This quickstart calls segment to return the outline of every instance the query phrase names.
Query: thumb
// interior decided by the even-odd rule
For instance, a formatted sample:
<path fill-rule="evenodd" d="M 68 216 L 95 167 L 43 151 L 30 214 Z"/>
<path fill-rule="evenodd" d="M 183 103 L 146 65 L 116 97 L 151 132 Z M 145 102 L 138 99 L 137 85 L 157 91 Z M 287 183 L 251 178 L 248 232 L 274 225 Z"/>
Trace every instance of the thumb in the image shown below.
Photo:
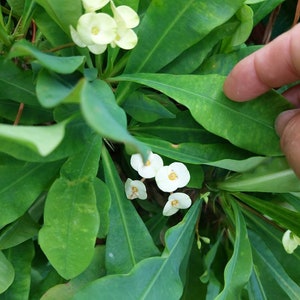
<path fill-rule="evenodd" d="M 280 141 L 282 150 L 286 156 L 288 162 L 291 167 L 300 179 L 300 109 L 295 109 L 293 110 L 289 110 L 284 112 L 279 115 L 276 121 L 276 130 L 280 137 Z"/>

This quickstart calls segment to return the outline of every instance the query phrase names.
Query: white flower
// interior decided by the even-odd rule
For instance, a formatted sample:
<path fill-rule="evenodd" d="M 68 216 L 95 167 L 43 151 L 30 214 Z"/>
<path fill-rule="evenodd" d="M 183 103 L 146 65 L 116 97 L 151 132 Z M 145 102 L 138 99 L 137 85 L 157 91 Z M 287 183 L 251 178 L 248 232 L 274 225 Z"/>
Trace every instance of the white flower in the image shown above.
<path fill-rule="evenodd" d="M 104 7 L 110 0 L 82 0 L 83 6 L 86 12 L 92 12 L 100 9 Z"/>
<path fill-rule="evenodd" d="M 158 186 L 162 191 L 167 192 L 172 192 L 179 188 L 186 186 L 190 179 L 190 174 L 187 168 L 183 163 L 175 162 L 167 166 L 165 166 L 159 169 L 155 177 L 156 182 Z"/>
<path fill-rule="evenodd" d="M 128 178 L 125 183 L 125 191 L 127 198 L 131 200 L 137 198 L 143 200 L 147 198 L 146 188 L 143 182 L 142 182 L 138 180 L 133 180 L 129 178 Z"/>
<path fill-rule="evenodd" d="M 288 254 L 292 254 L 296 248 L 300 245 L 300 238 L 293 233 L 289 230 L 287 230 L 284 234 L 282 238 L 282 243 L 285 250 Z"/>
<path fill-rule="evenodd" d="M 134 48 L 136 46 L 138 39 L 136 33 L 131 29 L 137 27 L 139 23 L 139 17 L 137 13 L 131 8 L 129 6 L 123 5 L 116 7 L 111 0 L 111 6 L 114 16 L 114 18 L 117 24 L 117 34 L 115 40 L 111 44 L 112 47 L 116 47 L 114 46 L 117 45 L 121 48 L 127 50 Z"/>
<path fill-rule="evenodd" d="M 179 193 L 174 193 L 169 196 L 168 199 L 168 200 L 164 207 L 163 211 L 163 215 L 168 216 L 170 216 L 174 214 L 180 209 L 185 209 L 190 207 L 192 202 L 190 198 L 187 194 L 178 192 Z"/>
<path fill-rule="evenodd" d="M 163 167 L 163 162 L 162 158 L 158 155 L 151 152 L 150 153 L 148 157 L 148 159 L 145 164 L 142 157 L 139 153 L 131 155 L 130 163 L 133 169 L 137 171 L 140 176 L 144 178 L 151 178 L 155 177 L 156 174 L 159 169 Z"/>
<path fill-rule="evenodd" d="M 103 13 L 96 13 L 93 12 L 82 15 L 79 19 L 77 25 L 76 30 L 70 25 L 70 31 L 72 39 L 77 46 L 82 47 L 88 47 L 91 52 L 95 54 L 103 53 L 106 49 L 107 45 L 114 41 L 116 37 L 117 31 L 117 25 L 115 21 L 112 17 L 107 14 Z"/>

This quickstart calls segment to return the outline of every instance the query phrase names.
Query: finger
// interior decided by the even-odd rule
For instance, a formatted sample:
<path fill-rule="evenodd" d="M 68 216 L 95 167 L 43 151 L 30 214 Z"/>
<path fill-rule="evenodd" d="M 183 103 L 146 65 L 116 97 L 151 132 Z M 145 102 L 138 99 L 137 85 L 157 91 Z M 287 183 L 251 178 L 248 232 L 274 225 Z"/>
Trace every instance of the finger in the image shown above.
<path fill-rule="evenodd" d="M 296 107 L 300 107 L 300 85 L 297 85 L 293 87 L 284 92 L 282 95 L 290 102 Z"/>
<path fill-rule="evenodd" d="M 283 113 L 278 117 L 277 124 L 277 130 L 280 136 L 280 141 L 282 150 L 285 154 L 288 162 L 291 167 L 300 179 L 300 150 L 299 152 L 300 146 L 300 109 L 292 111 L 287 111 Z"/>
<path fill-rule="evenodd" d="M 278 37 L 270 43 L 246 58 L 237 64 L 228 76 L 224 84 L 224 93 L 230 98 L 237 101 L 245 101 L 258 96 L 273 88 L 279 87 L 285 84 L 293 82 L 300 78 L 300 24 L 294 27 L 294 28 Z"/>

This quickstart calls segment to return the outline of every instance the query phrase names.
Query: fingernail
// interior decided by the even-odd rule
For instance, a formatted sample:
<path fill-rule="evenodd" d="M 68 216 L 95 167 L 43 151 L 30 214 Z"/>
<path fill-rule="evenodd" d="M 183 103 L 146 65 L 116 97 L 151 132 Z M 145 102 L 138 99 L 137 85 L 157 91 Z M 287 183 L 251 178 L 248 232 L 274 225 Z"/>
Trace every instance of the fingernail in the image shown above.
<path fill-rule="evenodd" d="M 279 114 L 275 122 L 275 129 L 278 135 L 281 136 L 282 133 L 288 122 L 296 115 L 300 113 L 300 109 L 294 109 L 292 110 L 288 110 L 283 112 Z"/>

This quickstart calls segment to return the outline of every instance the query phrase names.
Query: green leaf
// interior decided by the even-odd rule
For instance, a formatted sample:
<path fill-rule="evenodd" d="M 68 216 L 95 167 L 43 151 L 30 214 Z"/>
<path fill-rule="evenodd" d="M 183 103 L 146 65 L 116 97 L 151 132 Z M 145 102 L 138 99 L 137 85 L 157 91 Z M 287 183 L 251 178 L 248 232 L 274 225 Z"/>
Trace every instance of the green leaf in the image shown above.
<path fill-rule="evenodd" d="M 77 21 L 82 14 L 82 5 L 80 0 L 64 0 L 63 5 L 62 5 L 61 1 L 57 0 L 37 0 L 36 2 L 43 7 L 51 18 L 67 33 L 69 33 L 69 26 L 71 25 L 75 28 Z"/>
<path fill-rule="evenodd" d="M 274 123 L 278 114 L 284 110 L 290 108 L 290 104 L 280 95 L 272 91 L 260 97 L 255 100 L 242 103 L 238 103 L 228 100 L 223 93 L 223 85 L 225 77 L 217 75 L 181 75 L 159 74 L 136 74 L 132 75 L 125 75 L 115 78 L 117 80 L 127 80 L 146 85 L 160 91 L 188 108 L 195 120 L 201 124 L 204 128 L 213 133 L 227 139 L 233 144 L 241 148 L 246 149 L 255 153 L 273 156 L 281 155 L 281 151 L 279 143 L 279 138 L 275 132 L 274 127 Z"/>
<path fill-rule="evenodd" d="M 74 299 L 81 299 L 96 298 L 101 291 L 101 297 L 109 299 L 118 299 L 122 298 L 130 300 L 141 299 L 166 299 L 171 300 L 179 299 L 183 291 L 183 286 L 180 277 L 179 272 L 185 269 L 181 269 L 182 263 L 190 249 L 194 233 L 194 229 L 201 205 L 201 201 L 196 201 L 187 213 L 181 222 L 167 231 L 166 236 L 166 247 L 161 257 L 154 257 L 143 260 L 135 266 L 129 274 L 107 276 L 93 282 L 80 291 L 75 295 Z"/>
<path fill-rule="evenodd" d="M 17 67 L 14 63 L 1 57 L 0 58 L 0 90 L 2 91 L 0 94 L 0 99 L 7 99 L 14 100 L 18 102 L 22 102 L 26 104 L 39 105 L 35 94 L 35 89 L 32 78 L 33 74 L 31 70 L 22 70 Z"/>
<path fill-rule="evenodd" d="M 105 275 L 104 261 L 105 255 L 105 246 L 96 246 L 93 258 L 88 268 L 81 274 L 79 276 L 72 279 L 68 282 L 64 284 L 60 284 L 53 287 L 48 290 L 43 296 L 40 300 L 68 300 L 72 298 L 77 292 L 79 290 L 83 287 L 90 282 L 99 278 Z"/>
<path fill-rule="evenodd" d="M 260 213 L 268 216 L 275 221 L 285 228 L 289 229 L 297 235 L 300 236 L 300 227 L 299 225 L 300 213 L 295 211 L 290 210 L 286 208 L 282 207 L 275 203 L 271 201 L 263 200 L 248 194 L 240 193 L 236 193 L 233 195 L 243 202 L 255 209 L 259 211 Z"/>
<path fill-rule="evenodd" d="M 269 270 L 269 276 L 272 276 L 273 280 L 277 283 L 291 300 L 298 300 L 300 293 L 300 286 L 295 282 L 291 279 L 282 266 L 277 260 L 274 256 L 271 251 L 266 245 L 263 240 L 256 235 L 249 231 L 249 236 L 251 241 L 253 245 L 252 250 L 253 248 L 253 253 L 254 259 L 259 261 L 259 267 L 265 269 Z"/>
<path fill-rule="evenodd" d="M 70 95 L 76 84 L 79 78 L 75 74 L 67 75 L 63 75 L 51 72 L 46 69 L 42 69 L 39 73 L 37 79 L 36 92 L 38 99 L 42 106 L 47 107 L 53 107 L 59 104 L 65 100 L 68 96 L 73 98 L 73 102 L 79 102 L 79 98 L 78 94 L 74 94 Z"/>
<path fill-rule="evenodd" d="M 68 120 L 54 125 L 48 126 L 21 126 L 23 125 L 16 126 L 4 124 L 0 124 L 0 136 L 1 144 L 0 149 L 9 147 L 9 145 L 14 144 L 22 146 L 30 149 L 42 156 L 46 156 L 49 154 L 60 144 L 64 137 L 65 131 L 65 125 L 71 120 Z"/>
<path fill-rule="evenodd" d="M 15 274 L 14 269 L 12 265 L 7 259 L 3 253 L 4 252 L 0 251 L 0 294 L 7 290 L 12 283 L 14 279 Z"/>
<path fill-rule="evenodd" d="M 126 115 L 123 109 L 116 104 L 115 97 L 113 92 L 106 82 L 100 80 L 96 80 L 92 83 L 90 83 L 84 79 L 83 81 L 81 99 L 81 107 L 83 115 L 89 125 L 102 136 L 115 141 L 122 142 L 133 148 L 135 152 L 139 152 L 146 156 L 147 149 L 144 145 L 131 136 L 127 130 Z"/>
<path fill-rule="evenodd" d="M 30 56 L 37 60 L 39 64 L 48 69 L 55 72 L 63 74 L 68 74 L 72 73 L 77 69 L 84 63 L 85 57 L 81 56 L 63 57 L 53 55 L 44 53 L 39 50 L 26 40 L 20 40 L 13 45 L 9 53 L 8 58 L 11 58 L 23 56 Z"/>
<path fill-rule="evenodd" d="M 166 118 L 173 118 L 176 116 L 166 108 L 165 108 L 164 104 L 159 101 L 158 95 L 149 93 L 145 93 L 138 91 L 136 91 L 129 96 L 123 104 L 122 106 L 125 111 L 137 121 L 147 123 L 155 121 L 159 119 Z"/>
<path fill-rule="evenodd" d="M 142 142 L 150 147 L 154 152 L 170 158 L 176 160 L 181 161 L 185 163 L 196 164 L 214 164 L 215 162 L 222 161 L 225 166 L 225 161 L 234 160 L 236 164 L 239 164 L 239 160 L 243 160 L 249 158 L 249 153 L 235 147 L 227 143 L 211 144 L 190 143 L 186 143 L 174 144 L 160 139 L 139 137 Z"/>
<path fill-rule="evenodd" d="M 31 280 L 31 266 L 32 260 L 34 256 L 34 246 L 32 241 L 30 240 L 10 249 L 6 251 L 7 256 L 12 264 L 15 271 L 15 276 L 12 285 L 7 289 L 3 295 L 4 299 L 11 299 L 18 300 L 29 299 L 30 288 Z"/>
<path fill-rule="evenodd" d="M 215 28 L 230 19 L 244 2 L 241 0 L 215 0 L 217 1 L 203 0 L 200 2 L 196 0 L 178 0 L 175 2 L 171 0 L 158 0 L 151 2 L 139 27 L 139 41 L 136 47 L 132 51 L 125 69 L 125 73 L 150 72 L 156 72 L 172 61 L 183 52 L 198 42 L 210 33 Z M 126 86 L 122 85 L 118 88 L 118 103 L 123 102 L 131 89 L 131 84 L 127 84 Z"/>
<path fill-rule="evenodd" d="M 73 278 L 85 270 L 90 263 L 93 257 L 95 241 L 99 228 L 99 217 L 96 204 L 96 199 L 93 182 L 97 172 L 101 145 L 101 139 L 96 138 L 86 145 L 85 150 L 69 158 L 63 166 L 61 170 L 61 177 L 54 182 L 49 191 L 46 201 L 44 215 L 44 224 L 39 233 L 39 241 L 41 248 L 57 271 L 61 276 L 67 279 Z"/>
<path fill-rule="evenodd" d="M 38 164 L 39 163 L 25 163 L 20 166 L 16 165 L 16 166 L 8 164 L 0 167 L 0 205 L 1 209 L 0 220 L 0 228 L 12 222 L 24 214 L 26 211 L 43 191 L 47 188 L 57 174 L 61 163 L 59 160 L 58 162 Z"/>
<path fill-rule="evenodd" d="M 124 184 L 122 183 L 113 163 L 106 149 L 103 147 L 102 156 L 105 178 L 105 182 L 110 189 L 111 197 L 111 205 L 109 217 L 110 222 L 109 226 L 109 230 L 106 242 L 106 266 L 108 274 L 128 273 L 139 261 L 149 257 L 158 255 L 159 253 L 145 225 L 136 211 L 130 200 L 126 199 L 124 188 Z M 120 245 L 122 245 L 122 251 L 120 251 Z"/>
<path fill-rule="evenodd" d="M 109 228 L 109 212 L 111 204 L 111 197 L 109 189 L 107 185 L 102 181 L 98 178 L 95 178 L 94 182 L 94 186 L 96 197 L 98 211 L 100 218 L 100 227 L 97 236 L 99 238 L 106 238 Z"/>
<path fill-rule="evenodd" d="M 33 220 L 28 213 L 25 213 L 25 214 L 16 220 L 16 221 L 9 225 L 5 227 L 5 229 L 1 232 L 0 239 L 0 249 L 7 249 L 18 245 L 36 236 L 40 228 L 40 226 L 35 222 Z"/>
<path fill-rule="evenodd" d="M 267 297 L 265 293 L 263 284 L 261 281 L 260 274 L 258 269 L 256 265 L 254 263 L 253 270 L 253 271 L 250 278 L 248 286 L 248 292 L 250 297 L 248 298 L 255 300 L 267 300 Z"/>
<path fill-rule="evenodd" d="M 231 300 L 239 297 L 242 290 L 248 281 L 252 272 L 253 263 L 252 258 L 251 246 L 248 238 L 246 226 L 243 216 L 238 205 L 233 201 L 231 201 L 231 205 L 234 213 L 235 223 L 235 235 L 234 248 L 232 256 L 225 268 L 224 275 L 224 279 L 225 283 L 224 288 L 220 294 L 216 298 L 216 300 L 226 299 Z"/>
<path fill-rule="evenodd" d="M 284 158 L 270 158 L 265 160 L 255 168 L 245 173 L 234 175 L 223 182 L 218 183 L 218 188 L 229 191 L 237 191 L 268 192 L 275 193 L 296 192 L 300 192 L 300 181 L 288 164 Z"/>

